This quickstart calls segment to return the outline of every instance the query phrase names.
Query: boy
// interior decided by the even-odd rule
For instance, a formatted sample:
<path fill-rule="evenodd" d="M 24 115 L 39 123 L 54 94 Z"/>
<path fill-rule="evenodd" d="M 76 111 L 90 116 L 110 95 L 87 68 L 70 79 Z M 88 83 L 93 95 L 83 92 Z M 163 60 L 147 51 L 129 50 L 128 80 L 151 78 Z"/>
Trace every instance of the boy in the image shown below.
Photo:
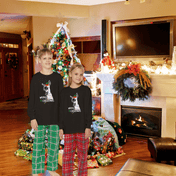
<path fill-rule="evenodd" d="M 48 146 L 47 169 L 51 176 L 60 176 L 55 172 L 58 168 L 58 163 L 59 141 L 59 128 L 58 124 L 59 112 L 59 100 L 60 92 L 63 87 L 63 83 L 61 75 L 57 73 L 52 71 L 51 68 L 53 61 L 53 55 L 50 50 L 45 48 L 46 49 L 39 50 L 38 56 L 40 65 L 41 64 L 42 68 L 40 72 L 36 73 L 33 77 L 31 81 L 29 101 L 28 106 L 28 115 L 31 121 L 31 126 L 35 131 L 35 137 L 33 147 L 32 168 L 32 172 L 33 176 L 38 176 L 39 173 L 45 173 L 45 140 L 46 128 L 48 128 Z"/>

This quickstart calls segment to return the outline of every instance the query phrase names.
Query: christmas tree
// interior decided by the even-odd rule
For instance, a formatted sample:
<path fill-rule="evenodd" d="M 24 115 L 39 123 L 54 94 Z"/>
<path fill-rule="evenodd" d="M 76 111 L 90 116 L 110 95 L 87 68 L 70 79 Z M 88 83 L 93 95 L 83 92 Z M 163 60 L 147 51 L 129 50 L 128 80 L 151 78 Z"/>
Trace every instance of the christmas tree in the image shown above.
<path fill-rule="evenodd" d="M 57 26 L 59 29 L 57 31 L 53 36 L 50 41 L 50 49 L 52 50 L 53 54 L 54 62 L 52 66 L 52 68 L 54 72 L 58 72 L 62 77 L 64 86 L 66 86 L 68 81 L 68 75 L 69 69 L 73 63 L 81 63 L 79 58 L 77 58 L 77 53 L 75 50 L 75 46 L 73 45 L 69 35 L 68 34 L 69 31 L 67 27 L 67 26 L 68 23 L 66 21 L 64 25 L 63 23 L 58 23 Z"/>

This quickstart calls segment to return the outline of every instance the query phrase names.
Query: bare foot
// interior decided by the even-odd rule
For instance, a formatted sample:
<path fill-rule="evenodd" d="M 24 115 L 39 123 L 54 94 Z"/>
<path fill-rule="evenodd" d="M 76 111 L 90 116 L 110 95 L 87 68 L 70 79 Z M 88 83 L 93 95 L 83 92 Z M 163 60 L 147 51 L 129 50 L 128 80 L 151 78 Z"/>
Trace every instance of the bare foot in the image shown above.
<path fill-rule="evenodd" d="M 51 176 L 61 176 L 59 174 L 54 171 L 47 171 L 49 172 Z"/>

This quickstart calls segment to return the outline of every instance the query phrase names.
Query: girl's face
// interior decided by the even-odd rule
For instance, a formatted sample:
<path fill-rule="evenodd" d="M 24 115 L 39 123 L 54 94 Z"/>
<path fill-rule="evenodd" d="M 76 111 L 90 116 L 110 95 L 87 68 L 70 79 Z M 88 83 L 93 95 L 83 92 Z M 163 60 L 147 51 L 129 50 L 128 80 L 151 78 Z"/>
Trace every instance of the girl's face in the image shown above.
<path fill-rule="evenodd" d="M 40 59 L 39 57 L 39 62 L 42 66 L 43 69 L 51 69 L 52 64 L 53 62 L 52 55 L 51 55 L 47 53 L 43 55 L 42 55 Z"/>
<path fill-rule="evenodd" d="M 77 67 L 73 70 L 72 71 L 70 74 L 71 79 L 72 77 L 72 83 L 76 84 L 80 84 L 83 80 L 83 69 L 77 68 Z"/>

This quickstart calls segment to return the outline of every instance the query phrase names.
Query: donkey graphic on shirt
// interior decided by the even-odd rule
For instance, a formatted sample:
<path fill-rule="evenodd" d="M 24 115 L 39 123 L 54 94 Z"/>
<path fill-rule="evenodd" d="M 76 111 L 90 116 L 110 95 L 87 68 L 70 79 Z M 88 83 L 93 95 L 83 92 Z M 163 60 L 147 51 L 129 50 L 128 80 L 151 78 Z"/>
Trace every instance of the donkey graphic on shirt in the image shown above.
<path fill-rule="evenodd" d="M 72 113 L 77 112 L 81 112 L 80 105 L 79 107 L 78 100 L 78 94 L 77 92 L 74 96 L 70 96 L 71 100 L 72 104 L 73 102 L 73 107 L 70 107 L 68 108 L 70 113 L 71 111 Z"/>
<path fill-rule="evenodd" d="M 40 101 L 45 103 L 48 102 L 54 102 L 54 101 L 51 91 L 50 87 L 51 85 L 51 81 L 50 80 L 45 84 L 42 83 L 43 89 L 45 93 L 45 96 L 41 96 L 40 99 Z"/>

